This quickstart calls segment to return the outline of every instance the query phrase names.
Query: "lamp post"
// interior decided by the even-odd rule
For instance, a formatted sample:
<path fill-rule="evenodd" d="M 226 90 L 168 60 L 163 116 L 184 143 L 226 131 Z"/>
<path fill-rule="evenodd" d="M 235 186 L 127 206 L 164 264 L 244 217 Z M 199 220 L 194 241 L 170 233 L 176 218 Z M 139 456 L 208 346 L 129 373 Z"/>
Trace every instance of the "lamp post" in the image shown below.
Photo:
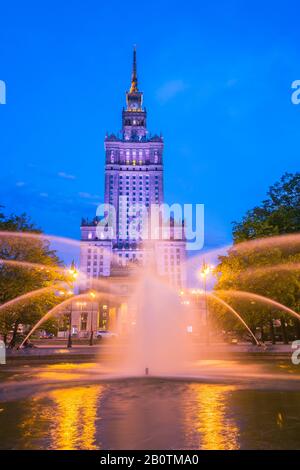
<path fill-rule="evenodd" d="M 94 318 L 93 314 L 94 312 L 93 305 L 92 303 L 91 318 L 91 327 L 90 338 L 89 345 L 92 346 L 93 346 L 93 335 L 94 337 L 93 324 Z M 96 295 L 94 292 L 90 292 L 89 294 L 92 299 L 95 299 Z"/>
<path fill-rule="evenodd" d="M 68 337 L 67 348 L 72 348 L 72 301 L 71 304 L 69 316 L 69 326 Z"/>
<path fill-rule="evenodd" d="M 207 298 L 207 276 L 213 271 L 214 267 L 213 265 L 208 265 L 204 259 L 200 273 L 201 277 L 203 278 L 204 288 L 205 311 L 206 332 L 206 344 L 208 345 L 210 344 L 209 319 L 208 305 Z"/>
<path fill-rule="evenodd" d="M 69 328 L 68 337 L 67 348 L 72 348 L 72 301 L 69 315 Z M 74 283 L 78 276 L 78 272 L 75 267 L 74 263 L 72 263 L 71 267 L 68 271 L 68 272 L 71 276 L 71 279 L 73 283 Z"/>
<path fill-rule="evenodd" d="M 58 291 L 58 295 L 62 297 L 69 295 L 71 296 L 73 295 L 73 291 L 72 290 L 68 290 L 68 291 L 61 289 L 63 290 Z M 71 316 L 71 312 L 69 315 L 69 334 L 68 343 L 67 347 L 70 347 L 72 346 L 72 342 L 70 340 L 70 346 L 69 345 L 70 332 Z M 72 302 L 71 304 L 71 311 L 72 309 Z M 58 330 L 59 332 L 59 328 L 58 326 Z"/>

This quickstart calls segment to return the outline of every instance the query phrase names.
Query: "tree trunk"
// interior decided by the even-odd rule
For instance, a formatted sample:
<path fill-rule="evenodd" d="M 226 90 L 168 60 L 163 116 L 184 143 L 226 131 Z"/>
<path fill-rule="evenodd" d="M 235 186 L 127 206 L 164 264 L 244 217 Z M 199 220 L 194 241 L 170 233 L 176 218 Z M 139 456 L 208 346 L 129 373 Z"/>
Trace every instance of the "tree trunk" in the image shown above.
<path fill-rule="evenodd" d="M 274 330 L 273 319 L 270 319 L 269 321 L 270 329 L 270 333 L 272 344 L 276 344 L 275 332 Z"/>
<path fill-rule="evenodd" d="M 10 349 L 11 347 L 11 349 L 15 347 L 16 343 L 17 333 L 19 325 L 19 323 L 17 320 L 14 325 L 12 338 L 11 339 L 9 346 Z"/>
<path fill-rule="evenodd" d="M 284 344 L 289 344 L 287 332 L 285 320 L 282 316 L 281 318 L 281 327 L 283 339 Z"/>

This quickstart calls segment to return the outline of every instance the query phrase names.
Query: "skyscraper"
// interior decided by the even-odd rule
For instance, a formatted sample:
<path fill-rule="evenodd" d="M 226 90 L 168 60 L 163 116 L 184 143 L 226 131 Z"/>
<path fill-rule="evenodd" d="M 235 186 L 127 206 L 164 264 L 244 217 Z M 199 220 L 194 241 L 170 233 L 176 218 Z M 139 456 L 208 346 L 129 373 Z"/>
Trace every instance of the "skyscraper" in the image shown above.
<path fill-rule="evenodd" d="M 134 48 L 130 90 L 126 92 L 126 106 L 122 111 L 122 128 L 120 134 L 107 134 L 104 141 L 105 153 L 105 204 L 113 208 L 116 222 L 112 230 L 99 232 L 99 224 L 107 219 L 96 218 L 92 221 L 83 220 L 81 227 L 81 270 L 86 276 L 82 290 L 91 287 L 94 279 L 103 276 L 124 275 L 132 265 L 144 266 L 151 262 L 154 266 L 157 275 L 165 278 L 174 286 L 183 287 L 186 281 L 185 260 L 185 241 L 183 235 L 183 224 L 174 221 L 170 213 L 166 224 L 162 210 L 159 214 L 159 220 L 154 229 L 155 234 L 151 231 L 153 216 L 152 208 L 160 208 L 164 201 L 163 184 L 163 159 L 164 141 L 161 135 L 151 135 L 147 129 L 147 112 L 143 105 L 143 95 L 138 86 L 136 51 Z"/>

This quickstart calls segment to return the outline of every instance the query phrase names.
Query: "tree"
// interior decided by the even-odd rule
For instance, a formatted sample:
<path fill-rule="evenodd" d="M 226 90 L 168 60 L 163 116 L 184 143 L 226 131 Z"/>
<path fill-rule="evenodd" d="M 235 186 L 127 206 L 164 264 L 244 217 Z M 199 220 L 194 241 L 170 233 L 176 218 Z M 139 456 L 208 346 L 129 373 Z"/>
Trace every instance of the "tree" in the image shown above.
<path fill-rule="evenodd" d="M 278 182 L 271 186 L 267 194 L 268 198 L 258 206 L 247 212 L 241 222 L 234 222 L 233 231 L 233 237 L 234 243 L 265 237 L 283 234 L 294 233 L 300 232 L 300 173 L 291 174 L 285 173 Z"/>
<path fill-rule="evenodd" d="M 255 245 L 239 244 L 246 241 L 276 235 L 300 232 L 300 172 L 294 175 L 285 173 L 279 182 L 269 188 L 267 199 L 262 204 L 247 212 L 241 222 L 234 223 L 233 234 L 234 243 L 227 255 L 219 258 L 220 262 L 216 270 L 218 278 L 215 286 L 215 290 L 240 290 L 259 294 L 279 302 L 300 313 L 300 269 L 288 269 L 280 265 L 294 264 L 300 264 L 300 243 L 296 241 L 287 247 L 283 247 L 273 242 L 262 247 Z M 281 322 L 283 340 L 287 342 L 288 338 L 286 326 L 290 328 L 296 326 L 298 338 L 300 333 L 299 323 L 290 316 L 285 314 L 281 310 L 262 304 L 250 296 L 248 301 L 234 298 L 225 292 L 222 297 L 240 312 L 252 330 L 259 328 L 263 333 L 265 327 L 269 327 L 272 340 L 275 341 L 273 318 L 278 318 Z M 213 306 L 217 310 L 216 319 L 223 327 L 232 327 L 232 320 L 228 321 L 228 314 L 224 313 L 224 308 Z"/>
<path fill-rule="evenodd" d="M 31 221 L 26 214 L 6 216 L 0 212 L 0 305 L 19 296 L 41 288 L 54 286 L 66 280 L 66 276 L 62 274 L 62 264 L 55 251 L 51 249 L 49 241 L 42 237 L 27 238 L 26 234 L 30 233 L 38 235 L 43 233 Z M 8 334 L 12 334 L 10 345 L 14 346 L 16 341 L 18 329 L 21 324 L 30 327 L 34 325 L 48 309 L 60 302 L 54 289 L 6 308 L 0 311 L 0 331 L 6 343 Z M 28 262 L 43 265 L 36 268 L 7 264 L 5 260 L 17 262 Z M 6 231 L 19 233 L 23 232 L 24 236 L 6 235 Z"/>

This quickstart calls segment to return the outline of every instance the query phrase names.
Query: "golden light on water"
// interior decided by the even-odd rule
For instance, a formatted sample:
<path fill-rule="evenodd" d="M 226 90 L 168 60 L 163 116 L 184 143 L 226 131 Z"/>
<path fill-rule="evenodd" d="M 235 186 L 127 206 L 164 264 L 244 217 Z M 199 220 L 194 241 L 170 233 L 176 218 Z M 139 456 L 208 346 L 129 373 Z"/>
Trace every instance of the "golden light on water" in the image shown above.
<path fill-rule="evenodd" d="M 33 405 L 31 409 L 31 413 L 25 415 L 19 427 L 21 429 L 24 448 L 30 448 L 30 443 L 32 439 L 46 439 L 49 443 L 47 448 L 61 450 L 73 450 L 77 449 L 90 450 L 100 449 L 100 442 L 96 442 L 96 428 L 97 412 L 100 408 L 100 402 L 104 387 L 97 385 L 90 386 L 85 386 L 57 389 L 33 398 Z"/>
<path fill-rule="evenodd" d="M 190 387 L 196 403 L 196 407 L 193 411 L 193 417 L 189 412 L 189 417 L 194 422 L 195 430 L 199 437 L 199 449 L 208 450 L 232 450 L 239 449 L 239 430 L 233 417 L 228 414 L 229 410 L 229 405 L 228 401 L 230 393 L 236 389 L 236 387 L 223 385 L 209 384 L 191 384 Z"/>
<path fill-rule="evenodd" d="M 96 370 L 96 363 L 86 363 L 78 364 L 66 363 L 61 364 L 50 364 L 45 368 L 41 370 L 37 370 L 34 374 L 34 378 L 52 381 L 56 382 L 83 379 L 90 377 L 90 374 Z"/>
<path fill-rule="evenodd" d="M 60 372 L 58 375 L 56 371 L 42 371 L 35 374 L 35 378 L 51 381 L 56 381 L 54 382 L 61 381 L 75 380 L 77 379 L 84 378 L 84 375 L 82 374 L 71 372 Z"/>
<path fill-rule="evenodd" d="M 129 380 L 99 384 L 66 386 L 60 383 L 61 388 L 49 390 L 49 384 L 45 382 L 46 390 L 22 400 L 5 402 L 0 409 L 0 439 L 8 448 L 25 449 L 100 449 L 104 448 L 119 449 L 152 449 L 156 448 L 169 449 L 179 448 L 186 449 L 220 450 L 280 448 L 295 449 L 299 443 L 299 429 L 300 391 L 289 391 L 247 390 L 240 386 L 176 381 L 167 381 L 163 380 L 143 381 Z"/>
<path fill-rule="evenodd" d="M 92 450 L 98 448 L 95 441 L 95 435 L 96 429 L 95 424 L 97 416 L 97 403 L 102 391 L 101 387 L 93 385 L 89 387 L 78 387 L 70 389 L 60 389 L 50 392 L 49 397 L 53 402 L 54 406 L 53 415 L 54 425 L 51 433 L 53 442 L 53 447 L 59 450 L 69 449 L 70 450 L 79 449 Z"/>

